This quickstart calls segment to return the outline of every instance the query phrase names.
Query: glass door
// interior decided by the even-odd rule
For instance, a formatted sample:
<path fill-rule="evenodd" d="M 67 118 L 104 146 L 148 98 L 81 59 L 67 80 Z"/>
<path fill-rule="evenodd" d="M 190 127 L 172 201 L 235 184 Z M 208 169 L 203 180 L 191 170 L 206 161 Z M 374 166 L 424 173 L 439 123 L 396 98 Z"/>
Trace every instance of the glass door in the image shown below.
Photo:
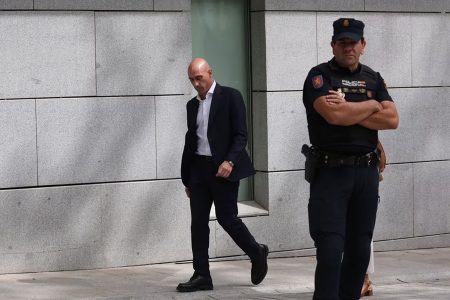
<path fill-rule="evenodd" d="M 203 57 L 208 61 L 213 71 L 213 75 L 216 81 L 222 85 L 229 86 L 237 89 L 242 93 L 247 109 L 247 119 L 248 127 L 251 128 L 250 85 L 249 32 L 249 9 L 247 0 L 191 0 L 192 43 L 193 47 L 192 51 L 193 57 Z M 250 179 L 241 180 L 239 195 L 239 200 L 250 200 L 253 198 Z M 249 146 L 251 135 L 249 130 Z"/>

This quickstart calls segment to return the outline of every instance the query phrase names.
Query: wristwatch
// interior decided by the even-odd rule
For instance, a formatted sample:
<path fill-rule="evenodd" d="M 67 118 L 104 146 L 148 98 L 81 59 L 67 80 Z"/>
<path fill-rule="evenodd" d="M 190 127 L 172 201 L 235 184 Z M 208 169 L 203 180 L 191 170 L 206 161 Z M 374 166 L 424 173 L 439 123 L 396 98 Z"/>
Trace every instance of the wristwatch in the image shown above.
<path fill-rule="evenodd" d="M 231 165 L 229 166 L 234 167 L 234 163 L 230 160 L 231 161 L 226 161 Z"/>

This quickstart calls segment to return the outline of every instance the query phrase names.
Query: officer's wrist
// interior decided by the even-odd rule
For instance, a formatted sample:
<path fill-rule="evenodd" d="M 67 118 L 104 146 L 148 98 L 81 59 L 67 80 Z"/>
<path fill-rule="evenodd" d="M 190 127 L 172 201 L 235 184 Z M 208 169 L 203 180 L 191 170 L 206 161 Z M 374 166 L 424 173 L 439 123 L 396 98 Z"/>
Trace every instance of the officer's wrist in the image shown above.
<path fill-rule="evenodd" d="M 375 112 L 380 112 L 383 108 L 381 104 L 376 100 L 373 100 L 375 105 Z"/>

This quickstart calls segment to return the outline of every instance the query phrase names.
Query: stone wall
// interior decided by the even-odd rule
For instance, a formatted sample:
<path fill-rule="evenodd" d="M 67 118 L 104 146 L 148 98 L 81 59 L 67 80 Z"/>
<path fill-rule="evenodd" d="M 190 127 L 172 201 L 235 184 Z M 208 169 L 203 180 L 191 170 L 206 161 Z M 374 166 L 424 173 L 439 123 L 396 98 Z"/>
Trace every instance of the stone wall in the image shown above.
<path fill-rule="evenodd" d="M 74 0 L 0 0 L 0 28 L 2 61 L 0 87 L 0 116 L 3 121 L 0 130 L 0 262 L 0 273 L 96 268 L 166 262 L 190 259 L 190 208 L 178 175 L 186 123 L 184 106 L 191 93 L 186 68 L 192 56 L 190 0 L 142 0 L 136 1 Z M 450 178 L 449 91 L 449 1 L 393 1 L 357 0 L 341 1 L 252 0 L 251 5 L 252 71 L 253 157 L 258 172 L 254 179 L 254 201 L 239 205 L 245 222 L 259 241 L 268 243 L 273 256 L 314 254 L 313 244 L 309 236 L 307 215 L 308 185 L 303 179 L 303 159 L 299 147 L 308 140 L 305 114 L 301 98 L 304 78 L 311 67 L 330 58 L 331 22 L 341 16 L 355 17 L 365 21 L 368 47 L 362 61 L 383 73 L 400 114 L 399 130 L 380 133 L 389 157 L 385 180 L 381 185 L 381 202 L 375 237 L 377 250 L 450 246 Z M 243 254 L 213 219 L 211 223 L 211 258 Z"/>
<path fill-rule="evenodd" d="M 0 130 L 0 229 L 0 273 L 13 272 L 60 270 L 142 264 L 190 258 L 189 229 L 189 209 L 179 177 L 179 168 L 186 124 L 185 105 L 191 93 L 185 70 L 191 59 L 190 1 L 141 0 L 137 1 L 68 1 L 36 0 L 32 1 L 0 1 L 0 28 L 2 61 L 0 87 L 0 116 L 3 121 Z"/>
<path fill-rule="evenodd" d="M 450 37 L 450 1 L 382 1 L 372 0 L 335 1 L 257 0 L 251 2 L 252 39 L 254 163 L 258 170 L 256 190 L 262 189 L 261 201 L 269 203 L 269 219 L 274 218 L 272 226 L 258 224 L 271 234 L 272 250 L 281 251 L 291 250 L 297 254 L 306 254 L 312 245 L 307 229 L 307 215 L 308 187 L 303 181 L 304 158 L 300 151 L 302 144 L 309 142 L 305 112 L 302 101 L 303 82 L 310 68 L 332 58 L 330 43 L 332 34 L 332 22 L 341 17 L 351 17 L 363 20 L 366 24 L 365 35 L 367 46 L 362 61 L 382 74 L 395 101 L 400 117 L 400 126 L 396 131 L 382 131 L 380 137 L 388 156 L 388 165 L 385 172 L 385 179 L 380 186 L 381 199 L 375 235 L 375 249 L 379 250 L 450 246 L 450 151 L 450 127 L 447 121 L 450 115 L 449 97 L 450 93 Z"/>

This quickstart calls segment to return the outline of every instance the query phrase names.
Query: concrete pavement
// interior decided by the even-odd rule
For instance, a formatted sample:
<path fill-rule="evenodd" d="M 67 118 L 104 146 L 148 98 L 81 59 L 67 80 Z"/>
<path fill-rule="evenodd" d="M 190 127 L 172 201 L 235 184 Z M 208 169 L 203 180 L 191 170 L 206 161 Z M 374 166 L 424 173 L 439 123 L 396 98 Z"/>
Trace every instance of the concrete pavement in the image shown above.
<path fill-rule="evenodd" d="M 294 257 L 290 258 L 269 258 L 269 272 L 263 283 L 258 286 L 253 286 L 250 281 L 250 264 L 248 260 L 218 261 L 210 263 L 215 290 L 191 293 L 178 293 L 174 290 L 178 282 L 187 280 L 192 274 L 191 264 L 175 263 L 108 269 L 75 271 L 0 275 L 0 299 L 97 299 L 120 300 L 143 299 L 160 299 L 193 300 L 216 299 L 311 299 L 313 288 L 313 276 L 315 265 L 315 257 Z M 373 277 L 375 296 L 365 298 L 369 300 L 388 299 L 410 299 L 418 300 L 427 299 L 450 300 L 450 248 L 436 248 L 432 249 L 385 252 L 375 253 L 375 273 Z"/>

